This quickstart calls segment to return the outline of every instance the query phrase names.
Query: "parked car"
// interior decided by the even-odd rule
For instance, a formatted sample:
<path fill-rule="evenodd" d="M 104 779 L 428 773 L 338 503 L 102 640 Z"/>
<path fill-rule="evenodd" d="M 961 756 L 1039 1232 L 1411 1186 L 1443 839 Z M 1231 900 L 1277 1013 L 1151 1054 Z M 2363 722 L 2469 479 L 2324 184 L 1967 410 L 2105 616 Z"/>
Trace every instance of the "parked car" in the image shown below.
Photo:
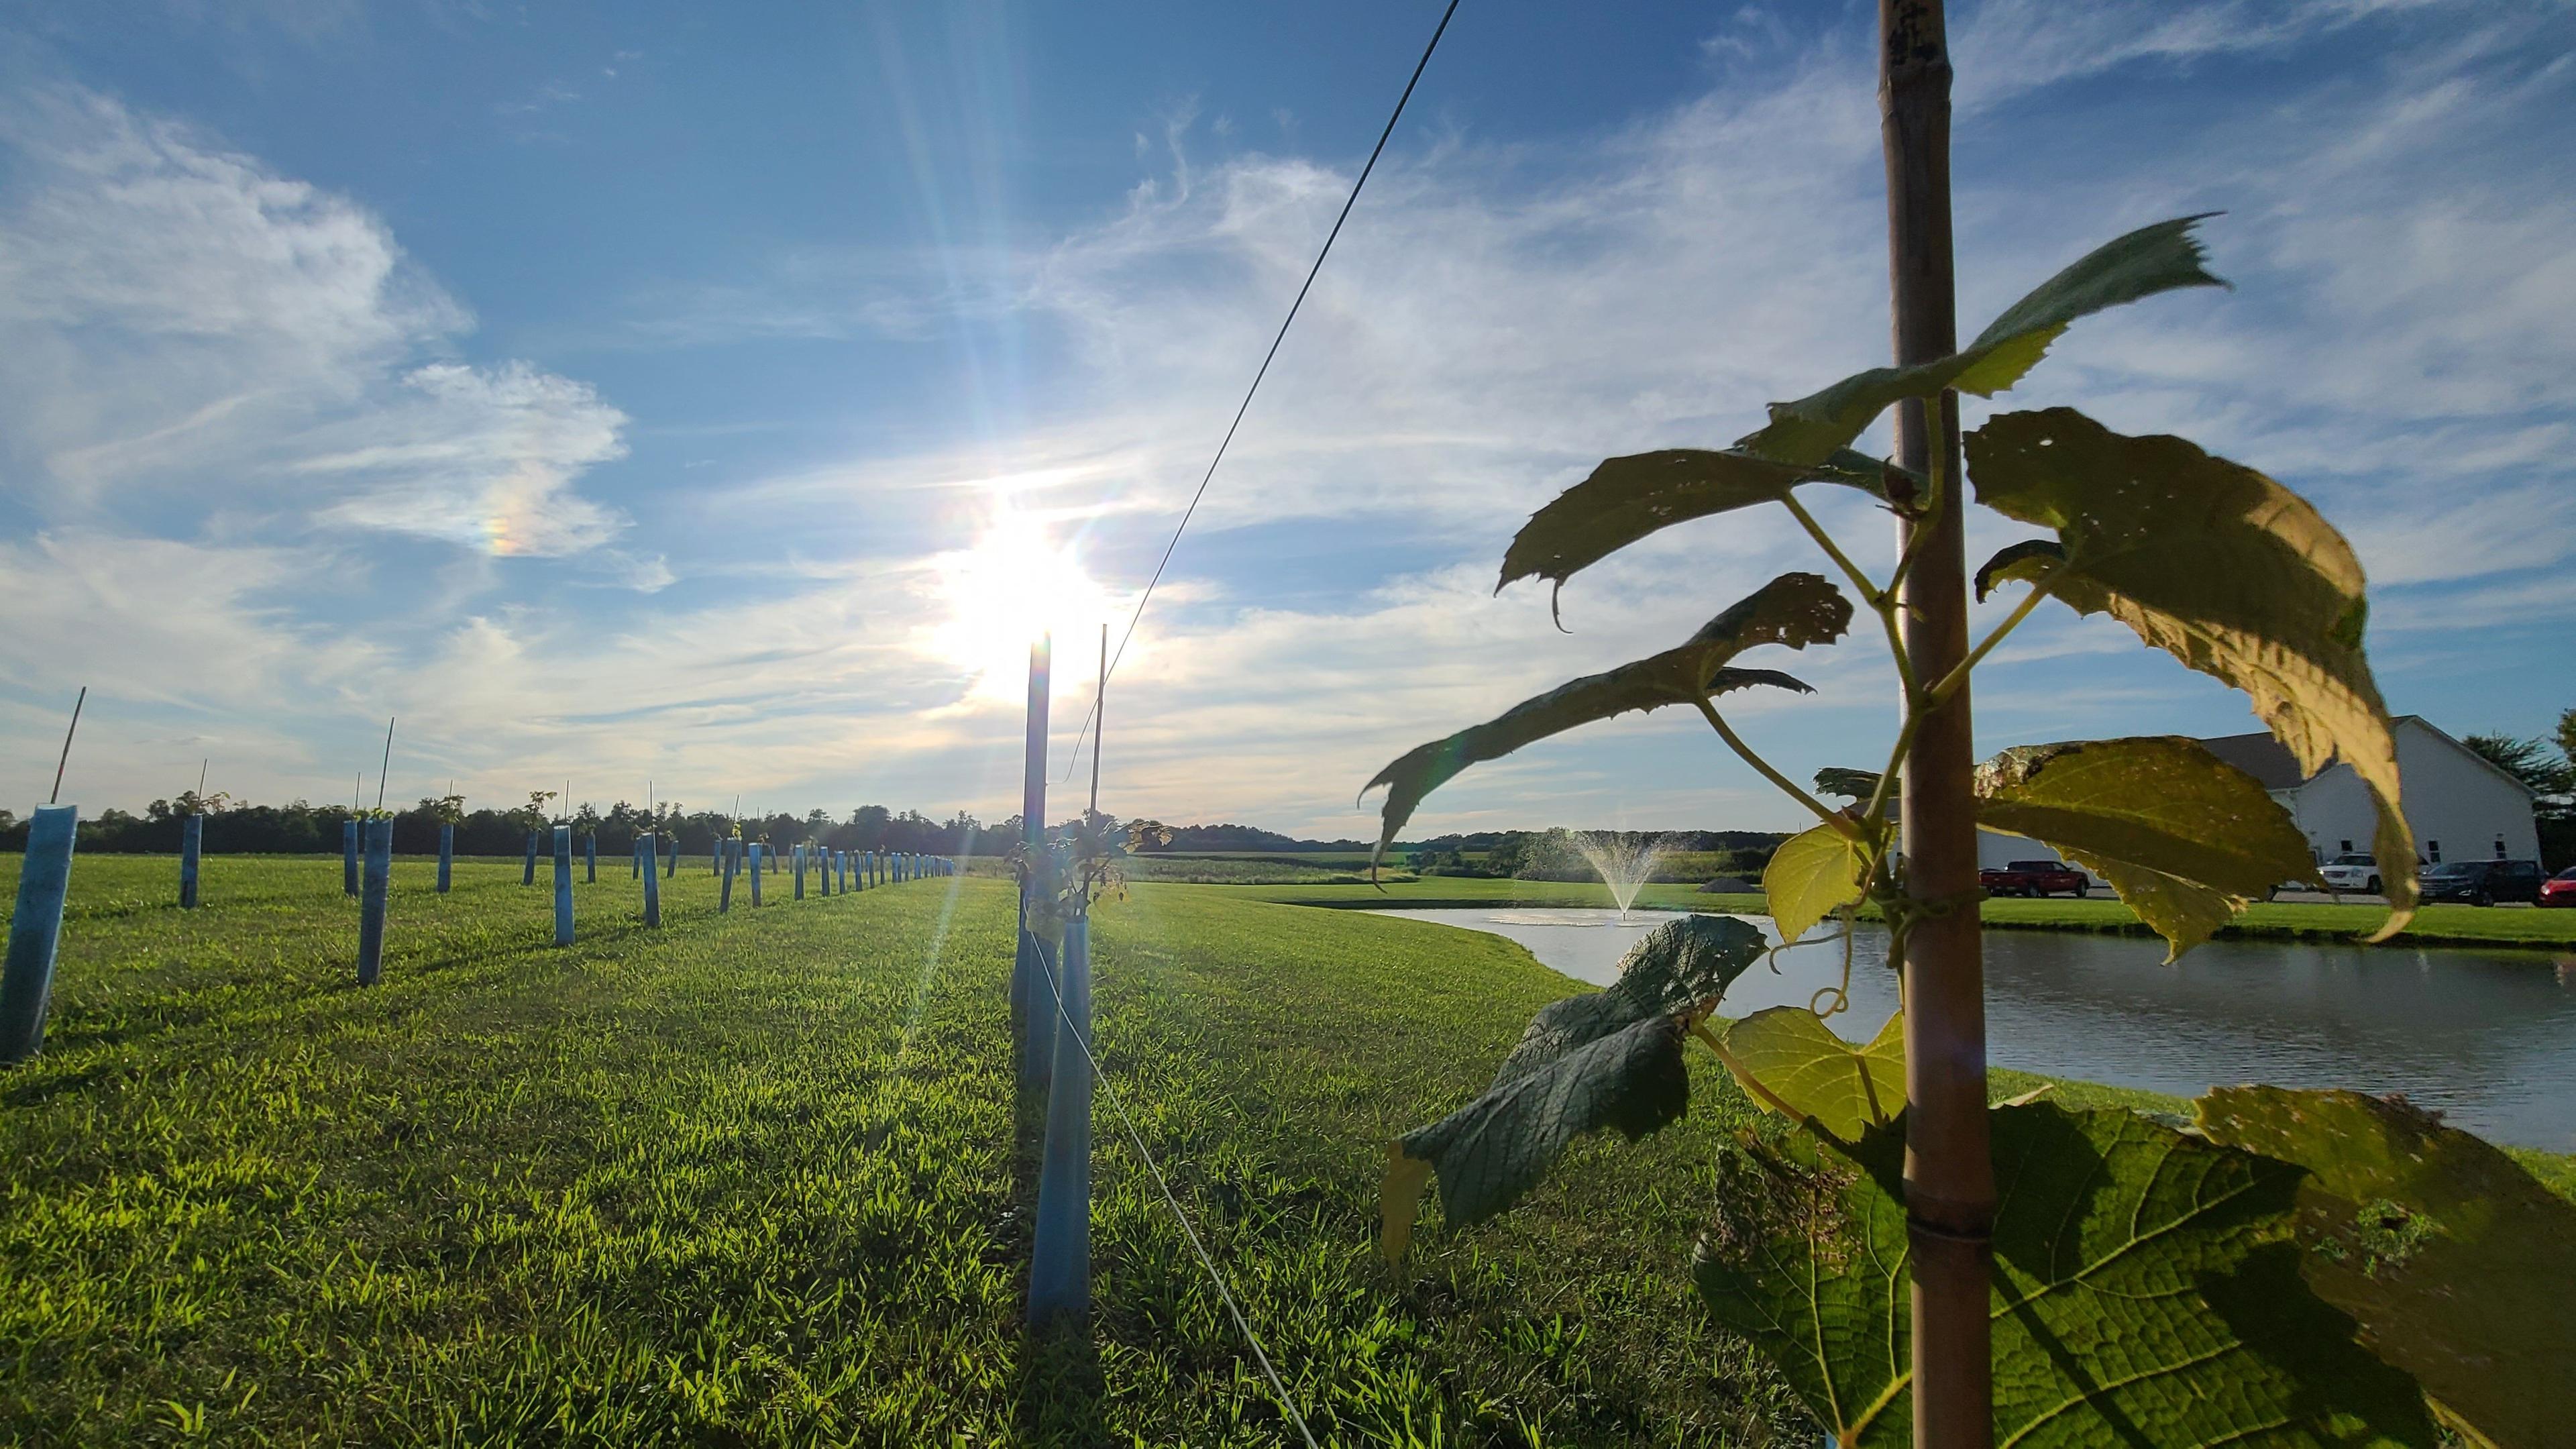
<path fill-rule="evenodd" d="M 2541 907 L 2576 908 L 2576 866 L 2560 872 L 2542 884 L 2536 904 Z"/>
<path fill-rule="evenodd" d="M 2382 893 L 2383 883 L 2375 858 L 2367 853 L 2343 853 L 2325 863 L 2319 872 L 2329 888 L 2339 892 Z"/>
<path fill-rule="evenodd" d="M 1991 896 L 2050 896 L 2062 892 L 2081 899 L 2092 885 L 2089 876 L 2082 871 L 2057 860 L 2010 861 L 2005 868 L 1980 870 L 1979 885 Z"/>
<path fill-rule="evenodd" d="M 2424 903 L 2455 902 L 2486 906 L 2506 901 L 2538 902 L 2543 879 L 2537 861 L 2473 860 L 2448 862 L 2432 867 L 2422 875 L 2421 898 Z"/>

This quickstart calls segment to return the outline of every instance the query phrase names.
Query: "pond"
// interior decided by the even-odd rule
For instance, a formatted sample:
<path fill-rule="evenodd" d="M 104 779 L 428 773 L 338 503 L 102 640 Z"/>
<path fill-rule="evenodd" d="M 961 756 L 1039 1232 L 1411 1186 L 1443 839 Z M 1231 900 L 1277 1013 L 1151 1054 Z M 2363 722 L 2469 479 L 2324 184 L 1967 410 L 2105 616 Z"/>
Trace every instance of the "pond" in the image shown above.
<path fill-rule="evenodd" d="M 2165 967 L 2161 943 L 2148 938 L 2024 930 L 1986 933 L 1990 1057 L 2000 1067 L 2190 1096 L 2216 1085 L 2244 1082 L 2396 1092 L 2495 1142 L 2576 1153 L 2576 959 L 2534 952 L 2251 941 L 2213 941 Z M 1525 945 L 1541 962 L 1579 980 L 1606 985 L 1625 949 L 1669 916 L 1640 909 L 1624 924 L 1609 910 L 1482 908 L 1378 912 L 1491 932 Z M 1841 975 L 1839 947 L 1810 943 L 1777 956 L 1778 975 L 1758 965 L 1738 981 L 1721 1010 L 1735 1016 L 1770 1005 L 1804 1004 Z M 1872 1035 L 1897 1005 L 1882 931 L 1865 927 L 1856 939 L 1850 1011 L 1832 1019 L 1837 1031 L 1856 1040 Z M 1768 919 L 1744 917 L 1777 940 Z"/>

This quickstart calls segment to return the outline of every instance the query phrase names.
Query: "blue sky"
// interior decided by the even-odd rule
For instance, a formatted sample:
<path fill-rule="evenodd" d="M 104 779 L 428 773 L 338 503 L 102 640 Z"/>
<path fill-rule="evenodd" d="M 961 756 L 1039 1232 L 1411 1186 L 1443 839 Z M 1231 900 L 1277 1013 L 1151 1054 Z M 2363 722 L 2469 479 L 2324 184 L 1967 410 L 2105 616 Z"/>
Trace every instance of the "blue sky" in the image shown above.
<path fill-rule="evenodd" d="M 401 717 L 389 795 L 512 800 L 571 778 L 576 796 L 844 809 L 864 801 L 999 817 L 1016 810 L 1021 646 L 1034 594 L 1061 635 L 1059 722 L 1080 718 L 1100 620 L 1123 619 L 1431 25 L 1438 5 L 520 7 L 326 1 L 6 4 L 0 18 L 0 728 L 19 800 L 41 797 L 72 691 L 93 689 L 65 797 L 131 808 L 195 782 L 260 799 L 341 796 Z M 1565 6 L 1468 0 L 1204 505 L 1112 690 L 1104 806 L 1124 813 L 1366 835 L 1355 787 L 1391 756 L 1569 677 L 1664 647 L 1775 573 L 1819 564 L 1785 519 L 1745 514 L 1674 529 L 1576 581 L 1556 632 L 1541 588 L 1490 595 L 1501 547 L 1527 513 L 1609 454 L 1731 441 L 1781 398 L 1885 359 L 1885 270 L 1867 5 Z M 2567 460 L 2576 372 L 2576 79 L 2565 7 L 2492 3 L 1987 3 L 1953 11 L 1963 332 L 2092 244 L 2146 220 L 2211 209 L 2212 264 L 2237 290 L 2166 297 L 2078 328 L 2010 403 L 2079 405 L 2124 431 L 2177 431 L 2305 491 L 2355 540 L 2375 584 L 2371 651 L 2390 704 L 2452 730 L 2538 733 L 2576 697 L 2576 497 Z M 1523 825 L 1790 827 L 1797 818 L 1689 718 L 1630 718 L 1474 771 L 1428 801 L 1417 831 Z M 1979 675 L 1983 743 L 2254 728 L 2240 700 L 2102 624 L 2049 608 Z M 1744 730 L 1793 774 L 1880 758 L 1891 722 L 1884 661 L 1861 642 L 1788 658 L 1819 694 L 1742 706 Z M 1828 523 L 1883 567 L 1888 529 L 1854 501 L 1820 498 Z"/>

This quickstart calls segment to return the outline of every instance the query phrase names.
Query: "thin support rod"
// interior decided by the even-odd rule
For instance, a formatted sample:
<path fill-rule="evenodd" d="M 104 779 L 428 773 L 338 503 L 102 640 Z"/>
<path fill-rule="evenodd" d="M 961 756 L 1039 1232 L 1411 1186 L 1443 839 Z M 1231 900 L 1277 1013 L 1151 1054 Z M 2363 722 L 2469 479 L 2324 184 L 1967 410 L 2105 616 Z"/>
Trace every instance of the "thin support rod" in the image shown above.
<path fill-rule="evenodd" d="M 1100 666 L 1092 713 L 1093 717 L 1092 771 L 1088 814 L 1098 814 L 1101 752 L 1105 739 L 1105 692 L 1109 661 L 1108 626 L 1105 621 L 1101 627 Z"/>
<path fill-rule="evenodd" d="M 393 716 L 389 716 L 387 736 L 380 765 L 378 811 L 383 810 L 386 780 L 386 775 L 389 770 L 390 751 L 394 736 L 395 720 Z"/>
<path fill-rule="evenodd" d="M 59 792 L 72 742 L 86 697 L 86 685 L 80 689 L 58 760 L 58 767 L 48 805 L 59 804 Z"/>

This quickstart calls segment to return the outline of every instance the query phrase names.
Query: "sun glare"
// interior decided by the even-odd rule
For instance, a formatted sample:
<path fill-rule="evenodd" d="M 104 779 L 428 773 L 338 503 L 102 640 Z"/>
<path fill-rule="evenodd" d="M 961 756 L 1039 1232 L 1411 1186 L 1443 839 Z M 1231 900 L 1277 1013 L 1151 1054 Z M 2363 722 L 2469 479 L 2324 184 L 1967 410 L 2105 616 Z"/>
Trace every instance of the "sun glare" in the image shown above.
<path fill-rule="evenodd" d="M 939 561 L 949 618 L 933 632 L 933 647 L 940 656 L 975 675 L 974 693 L 985 698 L 1014 701 L 1024 698 L 1029 645 L 1042 632 L 1052 632 L 1063 660 L 1090 660 L 1100 625 L 1117 611 L 1114 602 L 1083 570 L 1072 548 L 1055 543 L 1038 524 L 1018 514 L 1002 514 L 974 547 L 944 555 Z"/>

